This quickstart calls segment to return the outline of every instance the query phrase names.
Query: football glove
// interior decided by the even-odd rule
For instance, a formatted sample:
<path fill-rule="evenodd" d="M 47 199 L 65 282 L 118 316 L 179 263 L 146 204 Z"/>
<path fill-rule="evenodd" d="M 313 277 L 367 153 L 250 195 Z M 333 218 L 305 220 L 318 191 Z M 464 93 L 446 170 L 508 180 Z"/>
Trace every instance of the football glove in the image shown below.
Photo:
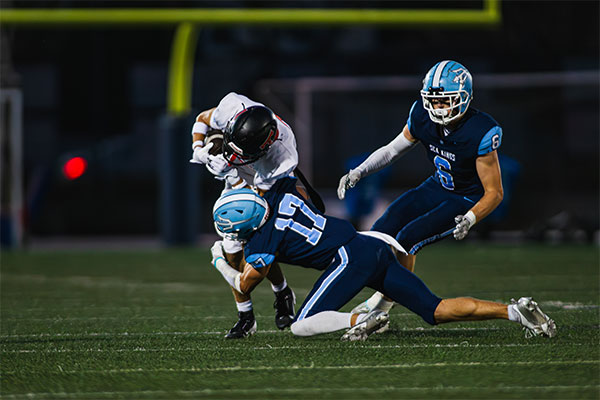
<path fill-rule="evenodd" d="M 210 155 L 208 157 L 208 161 L 206 165 L 207 170 L 217 177 L 224 177 L 232 168 L 226 160 L 222 154 L 216 155 L 218 156 Z"/>
<path fill-rule="evenodd" d="M 475 224 L 476 218 L 473 212 L 469 211 L 464 215 L 456 215 L 455 220 L 456 226 L 453 232 L 454 238 L 457 240 L 461 240 L 465 238 L 468 233 L 469 229 Z"/>
<path fill-rule="evenodd" d="M 191 161 L 190 159 L 190 163 L 205 164 L 207 164 L 209 160 L 209 150 L 213 147 L 213 143 L 206 144 L 208 145 L 202 147 L 200 146 L 195 147 L 193 151 L 193 155 Z"/>
<path fill-rule="evenodd" d="M 338 198 L 341 200 L 345 198 L 345 193 L 348 188 L 353 188 L 360 179 L 360 173 L 354 170 L 350 170 L 349 172 L 340 179 L 339 185 L 337 190 Z"/>

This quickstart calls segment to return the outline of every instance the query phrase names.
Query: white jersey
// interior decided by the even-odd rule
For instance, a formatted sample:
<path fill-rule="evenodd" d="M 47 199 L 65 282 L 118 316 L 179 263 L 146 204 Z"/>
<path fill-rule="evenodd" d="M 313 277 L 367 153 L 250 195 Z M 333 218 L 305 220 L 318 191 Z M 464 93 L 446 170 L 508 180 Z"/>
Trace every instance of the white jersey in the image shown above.
<path fill-rule="evenodd" d="M 279 137 L 269 149 L 265 155 L 253 163 L 243 166 L 236 166 L 239 176 L 244 179 L 247 183 L 262 190 L 269 190 L 278 179 L 291 175 L 298 163 L 298 155 L 294 133 L 290 127 L 281 119 L 277 118 L 277 124 L 279 132 Z M 223 98 L 213 112 L 210 121 L 210 127 L 224 131 L 229 121 L 236 115 L 245 108 L 258 105 L 263 106 L 263 104 L 250 100 L 248 97 L 232 92 Z"/>

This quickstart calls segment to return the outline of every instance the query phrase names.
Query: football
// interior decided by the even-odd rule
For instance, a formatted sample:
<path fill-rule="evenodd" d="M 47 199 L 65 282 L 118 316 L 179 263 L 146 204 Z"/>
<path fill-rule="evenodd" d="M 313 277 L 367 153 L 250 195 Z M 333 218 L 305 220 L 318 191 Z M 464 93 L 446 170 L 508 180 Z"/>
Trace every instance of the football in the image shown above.
<path fill-rule="evenodd" d="M 215 129 L 210 129 L 206 134 L 205 141 L 205 145 L 208 145 L 209 143 L 213 143 L 213 147 L 209 150 L 209 154 L 214 155 L 223 154 L 223 132 L 219 130 Z"/>

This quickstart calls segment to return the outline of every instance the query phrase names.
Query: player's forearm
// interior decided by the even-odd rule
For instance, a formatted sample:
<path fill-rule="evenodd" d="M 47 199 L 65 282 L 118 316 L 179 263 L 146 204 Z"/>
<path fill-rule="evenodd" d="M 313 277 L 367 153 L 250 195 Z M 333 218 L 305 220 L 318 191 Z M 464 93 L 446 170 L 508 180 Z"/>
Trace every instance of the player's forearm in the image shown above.
<path fill-rule="evenodd" d="M 193 147 L 200 146 L 204 146 L 204 141 L 206 134 L 210 127 L 210 119 L 214 108 L 201 112 L 196 118 L 196 120 L 192 128 L 192 138 L 194 143 Z"/>
<path fill-rule="evenodd" d="M 240 282 L 241 276 L 242 274 L 229 265 L 225 259 L 219 256 L 214 262 L 214 266 L 221 274 L 228 284 L 239 292 L 244 293 L 241 289 Z"/>
<path fill-rule="evenodd" d="M 492 190 L 486 191 L 483 197 L 472 207 L 470 211 L 475 215 L 476 221 L 480 221 L 491 213 L 501 202 L 503 198 L 503 192 L 501 188 L 498 190 Z"/>
<path fill-rule="evenodd" d="M 224 258 L 218 257 L 214 263 L 215 268 L 219 271 L 228 284 L 240 293 L 245 294 L 250 293 L 258 283 L 260 283 L 268 271 L 268 267 L 264 267 L 264 271 L 258 271 L 249 265 L 246 264 L 242 273 L 230 266 Z"/>
<path fill-rule="evenodd" d="M 379 171 L 392 163 L 398 159 L 411 149 L 416 143 L 416 141 L 409 140 L 403 131 L 391 142 L 375 151 L 362 163 L 354 170 L 360 173 L 360 177 L 362 178 Z"/>

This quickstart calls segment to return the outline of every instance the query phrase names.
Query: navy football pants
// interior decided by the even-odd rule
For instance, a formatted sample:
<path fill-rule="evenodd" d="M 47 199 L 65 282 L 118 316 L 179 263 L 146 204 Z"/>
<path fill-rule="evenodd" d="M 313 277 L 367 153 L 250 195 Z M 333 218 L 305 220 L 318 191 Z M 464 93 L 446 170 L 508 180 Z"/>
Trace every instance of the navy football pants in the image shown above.
<path fill-rule="evenodd" d="M 355 238 L 340 248 L 332 263 L 319 278 L 297 313 L 295 320 L 301 320 L 322 311 L 337 311 L 348 302 L 366 286 L 381 292 L 403 306 L 419 315 L 430 324 L 435 324 L 434 313 L 441 299 L 433 294 L 418 277 L 399 264 L 387 243 L 375 238 L 358 234 Z"/>
<path fill-rule="evenodd" d="M 371 228 L 371 230 L 385 233 L 393 237 L 411 254 L 415 254 L 424 246 L 440 240 L 450 235 L 456 226 L 454 219 L 456 215 L 464 215 L 481 197 L 480 195 L 472 196 L 464 196 L 455 194 L 445 189 L 431 176 L 419 186 L 406 192 L 393 202 Z"/>

